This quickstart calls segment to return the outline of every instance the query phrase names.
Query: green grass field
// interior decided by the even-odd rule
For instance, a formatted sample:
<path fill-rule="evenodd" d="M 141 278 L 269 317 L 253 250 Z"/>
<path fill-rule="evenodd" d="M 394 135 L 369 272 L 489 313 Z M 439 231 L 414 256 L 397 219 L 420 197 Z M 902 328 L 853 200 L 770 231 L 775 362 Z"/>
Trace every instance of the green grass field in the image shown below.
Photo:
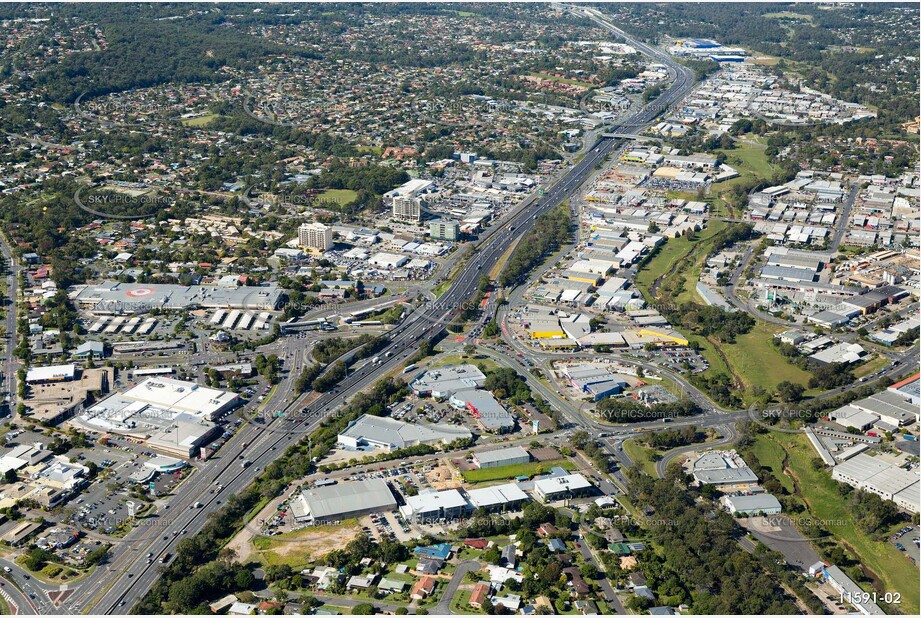
<path fill-rule="evenodd" d="M 219 114 L 210 113 L 202 116 L 182 120 L 182 125 L 190 127 L 203 127 L 208 125 L 213 120 L 219 117 Z"/>
<path fill-rule="evenodd" d="M 797 482 L 799 494 L 813 516 L 826 522 L 840 522 L 840 525 L 829 525 L 828 529 L 834 537 L 853 551 L 859 558 L 860 562 L 881 580 L 884 592 L 901 592 L 901 604 L 899 608 L 906 615 L 917 615 L 919 611 L 919 572 L 891 543 L 873 540 L 852 522 L 853 515 L 844 498 L 838 492 L 837 483 L 824 468 L 817 470 L 812 467 L 812 459 L 817 456 L 804 435 L 770 432 L 756 436 L 756 448 L 763 464 L 774 466 L 785 452 L 788 457 L 788 467 Z"/>
<path fill-rule="evenodd" d="M 814 18 L 810 15 L 802 14 L 789 11 L 780 11 L 782 12 L 767 13 L 763 15 L 764 18 L 787 19 L 799 20 L 807 22 L 811 24 Z"/>
<path fill-rule="evenodd" d="M 874 358 L 862 364 L 854 370 L 854 374 L 857 378 L 872 374 L 886 366 L 890 362 L 888 357 L 878 353 Z"/>
<path fill-rule="evenodd" d="M 654 478 L 656 477 L 655 463 L 652 458 L 654 451 L 638 443 L 637 439 L 629 439 L 623 442 L 624 450 L 630 459 L 637 465 L 639 465 L 640 469 L 648 475 Z"/>
<path fill-rule="evenodd" d="M 342 546 L 361 531 L 357 519 L 350 519 L 336 525 L 312 526 L 271 537 L 257 536 L 252 539 L 252 544 L 258 552 L 253 557 L 265 566 L 286 564 L 294 568 L 301 568 L 312 563 L 319 557 L 338 546 Z M 321 543 L 316 541 L 322 539 Z"/>
<path fill-rule="evenodd" d="M 346 205 L 355 201 L 358 196 L 357 192 L 347 189 L 327 189 L 317 196 L 318 201 L 322 202 L 326 201 L 330 202 L 334 202 L 341 205 Z"/>
<path fill-rule="evenodd" d="M 512 479 L 518 476 L 532 476 L 548 472 L 553 467 L 558 466 L 568 470 L 573 470 L 577 467 L 570 461 L 566 459 L 558 459 L 541 462 L 533 462 L 490 468 L 470 470 L 462 472 L 465 481 L 469 483 L 478 483 L 502 480 Z"/>
<path fill-rule="evenodd" d="M 782 446 L 773 440 L 767 439 L 757 439 L 750 449 L 757 457 L 762 466 L 769 468 L 784 488 L 791 493 L 795 491 L 793 479 L 785 474 L 783 463 L 785 456 L 785 451 Z"/>
<path fill-rule="evenodd" d="M 735 149 L 718 151 L 726 156 L 726 164 L 735 169 L 739 172 L 739 177 L 712 185 L 714 189 L 719 193 L 752 178 L 767 179 L 780 169 L 770 163 L 765 152 L 766 146 L 761 144 L 745 142 L 738 142 Z"/>
<path fill-rule="evenodd" d="M 438 367 L 442 366 L 469 363 L 479 366 L 482 364 L 487 370 L 493 370 L 501 367 L 498 363 L 491 359 L 484 356 L 481 358 L 476 358 L 477 355 L 471 356 L 467 356 L 459 354 L 451 354 L 443 356 L 439 356 L 436 362 L 432 363 L 431 367 Z"/>
<path fill-rule="evenodd" d="M 747 386 L 760 386 L 771 392 L 779 382 L 786 381 L 807 385 L 811 374 L 788 361 L 784 356 L 779 353 L 772 343 L 773 335 L 784 328 L 758 320 L 755 327 L 748 333 L 737 337 L 735 344 L 725 344 L 720 347 L 732 367 Z"/>
<path fill-rule="evenodd" d="M 684 332 L 689 341 L 694 341 L 701 346 L 700 352 L 707 360 L 710 367 L 704 375 L 711 376 L 721 373 L 734 374 L 748 387 L 757 386 L 772 391 L 780 381 L 789 381 L 806 385 L 811 375 L 791 363 L 776 350 L 771 341 L 774 334 L 783 328 L 759 320 L 751 331 L 737 338 L 736 344 L 719 344 L 704 338 Z M 652 304 L 656 302 L 649 290 L 659 277 L 681 277 L 683 281 L 682 291 L 674 299 L 675 303 L 702 302 L 695 287 L 712 246 L 714 236 L 729 225 L 725 222 L 711 220 L 707 229 L 700 232 L 694 241 L 683 237 L 668 240 L 652 261 L 641 270 L 634 280 L 648 302 Z M 681 262 L 689 262 L 689 266 L 680 272 L 675 272 Z M 764 367 L 771 367 L 771 371 L 765 371 Z"/>
<path fill-rule="evenodd" d="M 469 605 L 469 599 L 472 594 L 472 590 L 459 589 L 451 601 L 450 607 L 453 614 L 481 614 L 475 608 Z"/>

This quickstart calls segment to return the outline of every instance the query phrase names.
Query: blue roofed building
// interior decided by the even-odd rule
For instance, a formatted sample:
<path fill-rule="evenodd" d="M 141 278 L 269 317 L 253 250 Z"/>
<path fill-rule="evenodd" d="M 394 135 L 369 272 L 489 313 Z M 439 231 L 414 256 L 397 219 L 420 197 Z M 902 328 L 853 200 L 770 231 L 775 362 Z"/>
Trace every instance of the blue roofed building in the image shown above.
<path fill-rule="evenodd" d="M 565 551 L 566 547 L 564 542 L 560 539 L 553 538 L 549 540 L 548 545 L 550 551 L 555 552 L 560 552 Z"/>
<path fill-rule="evenodd" d="M 441 560 L 448 560 L 453 549 L 451 545 L 443 543 L 433 545 L 424 547 L 419 547 L 414 550 L 414 554 L 420 557 L 433 558 Z"/>

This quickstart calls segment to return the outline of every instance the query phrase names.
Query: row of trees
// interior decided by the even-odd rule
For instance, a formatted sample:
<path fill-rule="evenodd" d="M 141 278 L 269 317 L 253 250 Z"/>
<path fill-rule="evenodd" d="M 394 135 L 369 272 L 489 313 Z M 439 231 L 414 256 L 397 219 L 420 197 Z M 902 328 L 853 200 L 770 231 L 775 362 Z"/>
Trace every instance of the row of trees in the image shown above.
<path fill-rule="evenodd" d="M 533 228 L 519 242 L 498 278 L 498 282 L 501 286 L 506 287 L 522 282 L 529 272 L 571 239 L 572 234 L 570 213 L 568 204 L 564 202 L 548 213 L 538 218 Z"/>
<path fill-rule="evenodd" d="M 333 361 L 349 351 L 371 342 L 375 339 L 375 336 L 366 333 L 354 338 L 336 337 L 321 340 L 317 342 L 312 351 L 312 355 L 314 359 L 322 363 L 328 363 Z"/>

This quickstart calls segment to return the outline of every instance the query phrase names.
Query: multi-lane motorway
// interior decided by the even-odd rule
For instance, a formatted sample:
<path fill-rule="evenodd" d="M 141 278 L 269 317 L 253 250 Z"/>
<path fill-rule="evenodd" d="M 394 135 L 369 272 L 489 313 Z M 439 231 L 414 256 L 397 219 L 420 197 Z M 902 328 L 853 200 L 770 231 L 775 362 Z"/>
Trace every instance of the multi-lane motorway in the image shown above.
<path fill-rule="evenodd" d="M 161 507 L 157 517 L 148 519 L 113 547 L 110 560 L 77 586 L 57 610 L 75 612 L 126 613 L 160 577 L 158 559 L 167 552 L 174 553 L 177 543 L 201 530 L 211 512 L 218 510 L 228 496 L 241 492 L 270 463 L 298 438 L 315 429 L 323 418 L 373 383 L 378 377 L 395 369 L 415 352 L 422 340 L 432 339 L 441 332 L 459 307 L 475 293 L 481 275 L 490 271 L 513 240 L 528 232 L 539 217 L 574 193 L 616 147 L 620 140 L 605 137 L 598 140 L 578 163 L 540 197 L 512 213 L 481 240 L 449 288 L 439 299 L 419 306 L 397 327 L 389 333 L 390 344 L 380 352 L 381 364 L 365 364 L 343 379 L 335 389 L 319 396 L 310 403 L 307 418 L 295 425 L 283 418 L 267 418 L 263 424 L 248 423 L 226 444 L 217 457 L 205 463 L 180 488 L 172 499 Z M 672 103 L 685 95 L 693 84 L 693 74 L 660 53 L 624 35 L 597 16 L 596 20 L 614 33 L 670 67 L 672 78 L 670 86 L 653 104 L 640 110 L 613 130 L 634 132 L 649 123 Z M 265 409 L 299 410 L 304 406 L 305 396 L 287 403 L 288 389 L 266 402 Z M 244 468 L 243 459 L 252 462 Z M 218 483 L 224 488 L 215 492 Z"/>

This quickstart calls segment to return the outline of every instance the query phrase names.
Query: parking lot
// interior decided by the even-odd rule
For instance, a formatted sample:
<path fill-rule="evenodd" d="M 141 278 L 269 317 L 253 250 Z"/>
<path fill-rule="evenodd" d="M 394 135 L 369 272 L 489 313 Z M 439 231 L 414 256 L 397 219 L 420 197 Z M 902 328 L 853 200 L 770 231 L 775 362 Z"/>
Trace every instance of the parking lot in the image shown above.
<path fill-rule="evenodd" d="M 912 562 L 916 567 L 919 563 L 919 528 L 916 526 L 904 526 L 897 533 L 890 537 L 890 542 Z"/>

